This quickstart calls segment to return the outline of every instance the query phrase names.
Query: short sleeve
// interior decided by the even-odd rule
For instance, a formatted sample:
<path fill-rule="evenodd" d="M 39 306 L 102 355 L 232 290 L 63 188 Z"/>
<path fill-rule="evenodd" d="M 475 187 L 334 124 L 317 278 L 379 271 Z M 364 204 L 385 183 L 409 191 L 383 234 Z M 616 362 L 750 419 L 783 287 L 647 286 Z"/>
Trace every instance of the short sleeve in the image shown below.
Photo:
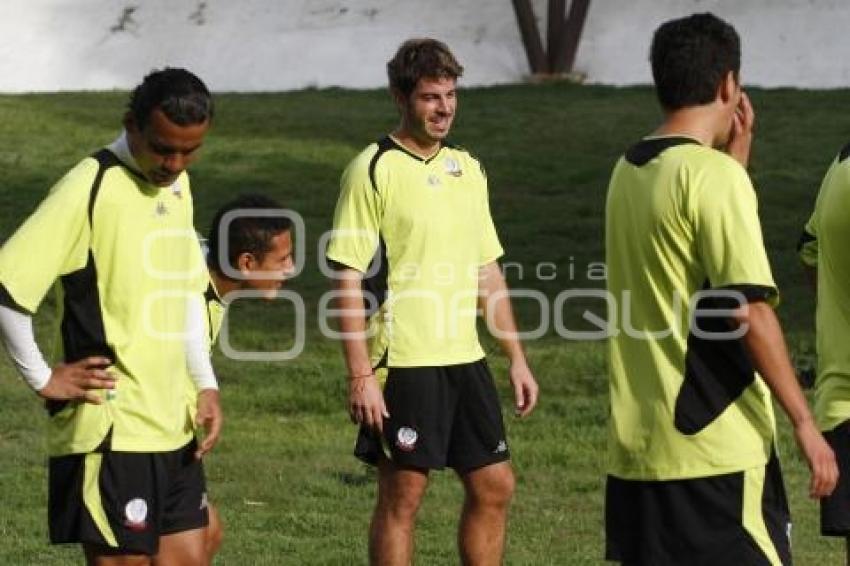
<path fill-rule="evenodd" d="M 194 234 L 194 237 L 189 239 L 191 247 L 189 260 L 188 260 L 190 272 L 194 275 L 189 282 L 191 292 L 201 294 L 205 293 L 210 283 L 210 279 L 209 272 L 207 268 L 207 259 L 206 244 L 205 240 L 196 229 L 194 225 L 194 205 L 191 191 L 187 191 L 187 202 L 186 207 L 187 209 L 186 230 Z M 188 177 L 186 183 L 188 187 Z"/>
<path fill-rule="evenodd" d="M 775 303 L 779 297 L 764 246 L 762 233 L 757 211 L 757 200 L 755 192 L 747 174 L 739 165 L 728 160 L 702 171 L 698 180 L 698 189 L 695 214 L 695 222 L 697 251 L 711 288 L 726 288 L 733 287 L 750 291 L 744 293 L 750 298 L 760 298 Z"/>
<path fill-rule="evenodd" d="M 54 186 L 35 211 L 0 248 L 0 281 L 16 304 L 33 314 L 57 278 L 82 268 L 87 264 L 90 235 L 88 216 L 89 193 L 99 165 L 94 159 L 86 159 L 73 169 Z"/>
<path fill-rule="evenodd" d="M 328 260 L 341 264 L 361 272 L 366 272 L 378 249 L 380 237 L 379 233 L 382 214 L 381 198 L 377 188 L 373 183 L 369 172 L 370 168 L 361 156 L 353 161 L 342 175 L 340 193 L 334 214 L 333 229 L 326 254 Z"/>
<path fill-rule="evenodd" d="M 820 187 L 814 210 L 806 223 L 798 241 L 797 249 L 801 262 L 810 267 L 817 267 L 819 250 L 818 239 L 818 235 L 820 219 L 820 211 L 821 197 L 824 192 L 824 188 L 830 181 L 840 163 L 837 159 L 832 164 L 830 168 L 825 175 Z"/>
<path fill-rule="evenodd" d="M 801 262 L 810 267 L 817 267 L 819 249 L 817 235 L 817 221 L 818 211 L 816 207 L 809 220 L 806 224 L 798 242 L 797 249 Z"/>

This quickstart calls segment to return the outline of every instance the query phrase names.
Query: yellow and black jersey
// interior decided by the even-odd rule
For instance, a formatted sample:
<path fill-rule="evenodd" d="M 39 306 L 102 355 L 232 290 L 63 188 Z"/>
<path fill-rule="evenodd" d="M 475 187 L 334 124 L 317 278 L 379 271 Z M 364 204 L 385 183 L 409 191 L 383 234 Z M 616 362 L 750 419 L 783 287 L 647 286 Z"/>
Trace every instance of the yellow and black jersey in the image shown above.
<path fill-rule="evenodd" d="M 609 346 L 611 413 L 609 432 L 609 474 L 625 479 L 658 480 L 703 477 L 763 466 L 771 453 L 774 429 L 770 390 L 754 372 L 741 342 L 729 335 L 730 327 L 722 313 L 704 311 L 721 308 L 729 310 L 744 300 L 777 301 L 778 295 L 763 245 L 755 192 L 744 169 L 731 157 L 685 137 L 649 137 L 631 148 L 617 163 L 609 185 L 606 209 L 606 253 L 609 291 L 616 307 L 609 315 L 616 320 Z"/>
<path fill-rule="evenodd" d="M 111 430 L 111 448 L 116 451 L 157 452 L 176 450 L 191 440 L 194 432 L 190 416 L 197 393 L 188 373 L 184 344 L 187 298 L 202 294 L 209 280 L 193 227 L 193 206 L 188 177 L 184 172 L 171 187 L 161 188 L 151 184 L 106 149 L 80 162 L 57 183 L 35 211 L 0 249 L 0 282 L 19 306 L 34 313 L 48 290 L 58 279 L 62 306 L 61 331 L 65 362 L 72 362 L 93 355 L 103 355 L 114 361 L 110 371 L 118 375 L 116 388 L 103 404 L 50 403 L 49 450 L 51 455 L 91 452 L 101 444 Z"/>
<path fill-rule="evenodd" d="M 479 162 L 466 151 L 446 144 L 427 160 L 415 155 L 389 136 L 369 146 L 352 161 L 342 176 L 341 191 L 334 217 L 334 232 L 327 251 L 328 259 L 366 274 L 364 287 L 373 311 L 369 319 L 370 355 L 374 366 L 384 359 L 390 367 L 442 366 L 473 362 L 483 357 L 476 330 L 479 267 L 499 259 L 503 252 L 490 214 L 486 176 Z"/>
<path fill-rule="evenodd" d="M 799 246 L 800 257 L 805 264 L 817 268 L 817 309 L 816 313 L 818 373 L 815 389 L 815 412 L 821 430 L 831 430 L 850 418 L 850 348 L 846 345 L 850 331 L 850 224 L 850 146 L 844 148 L 832 163 L 823 180 L 813 213 L 806 224 Z"/>

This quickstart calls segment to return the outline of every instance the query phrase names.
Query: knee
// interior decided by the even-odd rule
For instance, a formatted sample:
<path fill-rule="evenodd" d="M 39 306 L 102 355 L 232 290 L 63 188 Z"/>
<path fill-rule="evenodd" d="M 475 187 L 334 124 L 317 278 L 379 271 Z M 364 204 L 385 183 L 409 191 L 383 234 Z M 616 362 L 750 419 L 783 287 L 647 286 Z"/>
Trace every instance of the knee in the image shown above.
<path fill-rule="evenodd" d="M 221 547 L 224 535 L 222 525 L 216 509 L 210 506 L 209 511 L 209 523 L 205 531 L 204 547 L 207 558 L 210 562 Z"/>
<path fill-rule="evenodd" d="M 483 474 L 467 485 L 467 498 L 475 505 L 493 508 L 507 508 L 511 502 L 515 489 L 515 477 L 510 467 L 505 467 L 501 469 Z"/>
<path fill-rule="evenodd" d="M 193 547 L 184 549 L 181 554 L 179 559 L 172 562 L 165 560 L 161 563 L 168 564 L 195 565 L 201 565 L 205 566 L 211 563 L 212 557 L 206 553 L 206 548 Z"/>
<path fill-rule="evenodd" d="M 224 534 L 219 523 L 214 526 L 210 525 L 207 529 L 205 540 L 205 551 L 207 558 L 211 561 L 220 548 L 222 544 Z"/>
<path fill-rule="evenodd" d="M 381 505 L 387 513 L 391 515 L 396 521 L 412 522 L 415 518 L 421 503 L 421 493 L 417 491 L 396 490 L 382 499 Z"/>
<path fill-rule="evenodd" d="M 427 471 L 407 469 L 398 469 L 386 462 L 380 470 L 379 483 L 379 494 L 376 512 L 397 522 L 402 522 L 412 525 L 427 487 L 428 481 Z"/>

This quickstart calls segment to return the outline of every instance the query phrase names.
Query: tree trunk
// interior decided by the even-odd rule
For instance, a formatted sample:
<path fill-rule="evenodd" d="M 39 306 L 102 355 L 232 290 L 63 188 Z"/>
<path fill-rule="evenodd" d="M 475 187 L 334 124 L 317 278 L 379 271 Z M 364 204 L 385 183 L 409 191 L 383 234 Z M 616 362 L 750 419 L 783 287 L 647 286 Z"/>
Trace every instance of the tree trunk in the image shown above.
<path fill-rule="evenodd" d="M 532 73 L 546 73 L 548 70 L 547 59 L 543 47 L 533 8 L 531 4 L 530 0 L 512 0 L 517 19 L 520 32 Z"/>
<path fill-rule="evenodd" d="M 550 52 L 551 69 L 552 73 L 567 73 L 572 72 L 581 36 L 589 8 L 590 0 L 572 0 L 570 4 L 570 10 L 558 39 L 556 51 L 554 57 Z M 550 0 L 550 4 L 557 3 Z"/>
<path fill-rule="evenodd" d="M 589 9 L 590 0 L 570 0 L 568 16 L 566 12 L 566 0 L 548 0 L 546 49 L 544 49 L 531 0 L 512 0 L 521 36 L 532 74 L 564 74 L 572 72 L 581 36 Z"/>

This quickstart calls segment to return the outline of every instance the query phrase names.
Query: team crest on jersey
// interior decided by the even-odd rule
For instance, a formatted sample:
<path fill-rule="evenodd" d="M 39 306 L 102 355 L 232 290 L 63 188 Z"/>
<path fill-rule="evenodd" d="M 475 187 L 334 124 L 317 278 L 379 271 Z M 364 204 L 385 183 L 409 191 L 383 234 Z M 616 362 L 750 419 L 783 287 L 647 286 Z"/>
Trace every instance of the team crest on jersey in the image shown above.
<path fill-rule="evenodd" d="M 401 450 L 407 452 L 414 450 L 418 439 L 418 434 L 413 428 L 407 427 L 402 427 L 397 431 L 396 446 Z"/>
<path fill-rule="evenodd" d="M 454 177 L 461 177 L 463 173 L 459 162 L 455 159 L 451 157 L 447 157 L 444 161 L 445 168 L 445 172 L 450 175 Z"/>
<path fill-rule="evenodd" d="M 141 531 L 147 528 L 146 520 L 148 513 L 148 507 L 146 501 L 140 498 L 134 498 L 127 503 L 125 507 L 125 526 L 131 530 L 136 531 Z"/>

